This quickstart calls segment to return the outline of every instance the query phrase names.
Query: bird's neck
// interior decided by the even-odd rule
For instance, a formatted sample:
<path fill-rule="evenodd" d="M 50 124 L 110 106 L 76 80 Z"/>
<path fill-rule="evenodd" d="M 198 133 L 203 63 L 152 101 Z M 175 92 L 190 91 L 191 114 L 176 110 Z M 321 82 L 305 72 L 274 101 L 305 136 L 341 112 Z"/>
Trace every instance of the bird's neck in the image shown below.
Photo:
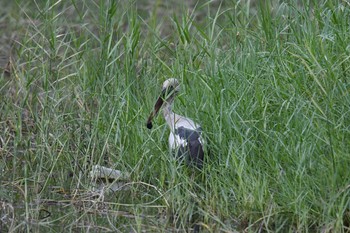
<path fill-rule="evenodd" d="M 163 108 L 163 115 L 165 119 L 171 130 L 172 131 L 174 131 L 175 125 L 179 117 L 179 116 L 172 111 L 172 101 L 168 102 L 166 102 Z"/>

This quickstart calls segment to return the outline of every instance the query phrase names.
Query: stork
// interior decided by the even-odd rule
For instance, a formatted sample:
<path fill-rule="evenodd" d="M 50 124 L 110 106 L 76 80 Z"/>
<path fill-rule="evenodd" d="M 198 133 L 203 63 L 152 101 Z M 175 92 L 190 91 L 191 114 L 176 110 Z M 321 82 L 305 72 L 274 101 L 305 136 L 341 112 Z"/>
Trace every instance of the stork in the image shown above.
<path fill-rule="evenodd" d="M 148 119 L 147 124 L 147 128 L 151 129 L 153 125 L 152 124 L 152 120 L 158 113 L 161 108 L 163 109 L 163 115 L 170 129 L 169 142 L 169 146 L 171 150 L 175 150 L 177 157 L 182 160 L 182 159 L 186 160 L 188 164 L 194 165 L 198 168 L 201 169 L 203 165 L 204 155 L 202 140 L 201 135 L 202 130 L 200 125 L 196 123 L 192 120 L 183 116 L 177 114 L 172 111 L 172 106 L 175 96 L 179 93 L 180 89 L 180 85 L 177 79 L 173 78 L 170 78 L 163 83 L 162 90 L 161 94 L 155 104 L 154 109 L 151 113 Z"/>

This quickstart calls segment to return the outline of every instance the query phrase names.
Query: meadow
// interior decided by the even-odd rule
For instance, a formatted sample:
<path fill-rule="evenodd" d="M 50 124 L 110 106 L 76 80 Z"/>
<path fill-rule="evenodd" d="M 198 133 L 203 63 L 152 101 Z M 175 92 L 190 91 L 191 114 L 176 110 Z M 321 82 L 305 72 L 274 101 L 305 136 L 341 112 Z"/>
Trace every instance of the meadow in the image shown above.
<path fill-rule="evenodd" d="M 190 223 L 195 219 L 203 232 L 350 232 L 350 2 L 346 0 L 254 1 L 162 1 L 158 0 L 136 1 L 100 1 L 96 0 L 70 1 L 18 1 L 2 1 L 0 13 L 0 232 L 189 232 L 194 226 Z M 191 118 L 202 125 L 207 142 L 207 158 L 203 171 L 195 173 L 172 158 L 168 149 L 168 128 L 162 116 L 155 118 L 153 130 L 146 129 L 146 121 L 160 92 L 162 82 L 171 76 L 180 80 L 182 91 L 175 101 L 174 112 Z M 92 179 L 89 174 L 93 165 L 102 165 L 130 174 L 126 190 L 99 195 L 91 191 Z"/>

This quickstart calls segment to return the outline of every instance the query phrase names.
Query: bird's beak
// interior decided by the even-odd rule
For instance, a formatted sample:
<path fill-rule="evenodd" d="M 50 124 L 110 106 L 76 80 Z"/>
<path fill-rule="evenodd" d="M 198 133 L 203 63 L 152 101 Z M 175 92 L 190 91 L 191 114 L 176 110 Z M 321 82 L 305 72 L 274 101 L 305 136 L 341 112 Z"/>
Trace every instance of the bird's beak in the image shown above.
<path fill-rule="evenodd" d="M 148 118 L 147 123 L 147 127 L 148 129 L 152 129 L 153 125 L 152 126 L 152 121 L 155 116 L 157 116 L 158 113 L 164 102 L 164 98 L 166 94 L 166 90 L 163 90 L 161 94 L 157 100 L 154 107 L 154 110 L 153 110 Z"/>
<path fill-rule="evenodd" d="M 152 122 L 153 118 L 157 115 L 164 102 L 174 97 L 174 96 L 178 91 L 173 88 L 174 87 L 169 87 L 162 90 L 161 94 L 157 100 L 155 104 L 154 109 L 151 113 L 147 121 L 147 128 L 150 129 L 153 127 Z"/>

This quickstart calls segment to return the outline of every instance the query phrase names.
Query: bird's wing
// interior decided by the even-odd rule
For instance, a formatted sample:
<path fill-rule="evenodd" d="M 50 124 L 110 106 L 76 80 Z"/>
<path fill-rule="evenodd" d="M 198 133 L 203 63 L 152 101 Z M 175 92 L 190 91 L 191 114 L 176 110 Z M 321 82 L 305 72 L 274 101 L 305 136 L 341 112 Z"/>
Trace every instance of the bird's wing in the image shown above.
<path fill-rule="evenodd" d="M 201 133 L 201 129 L 200 127 L 196 129 L 195 130 L 186 128 L 181 126 L 175 129 L 175 135 L 180 139 L 178 155 L 180 156 L 185 153 L 189 153 L 189 158 L 190 162 L 195 164 L 196 166 L 201 167 L 202 167 L 204 156 L 203 146 L 200 139 Z"/>

